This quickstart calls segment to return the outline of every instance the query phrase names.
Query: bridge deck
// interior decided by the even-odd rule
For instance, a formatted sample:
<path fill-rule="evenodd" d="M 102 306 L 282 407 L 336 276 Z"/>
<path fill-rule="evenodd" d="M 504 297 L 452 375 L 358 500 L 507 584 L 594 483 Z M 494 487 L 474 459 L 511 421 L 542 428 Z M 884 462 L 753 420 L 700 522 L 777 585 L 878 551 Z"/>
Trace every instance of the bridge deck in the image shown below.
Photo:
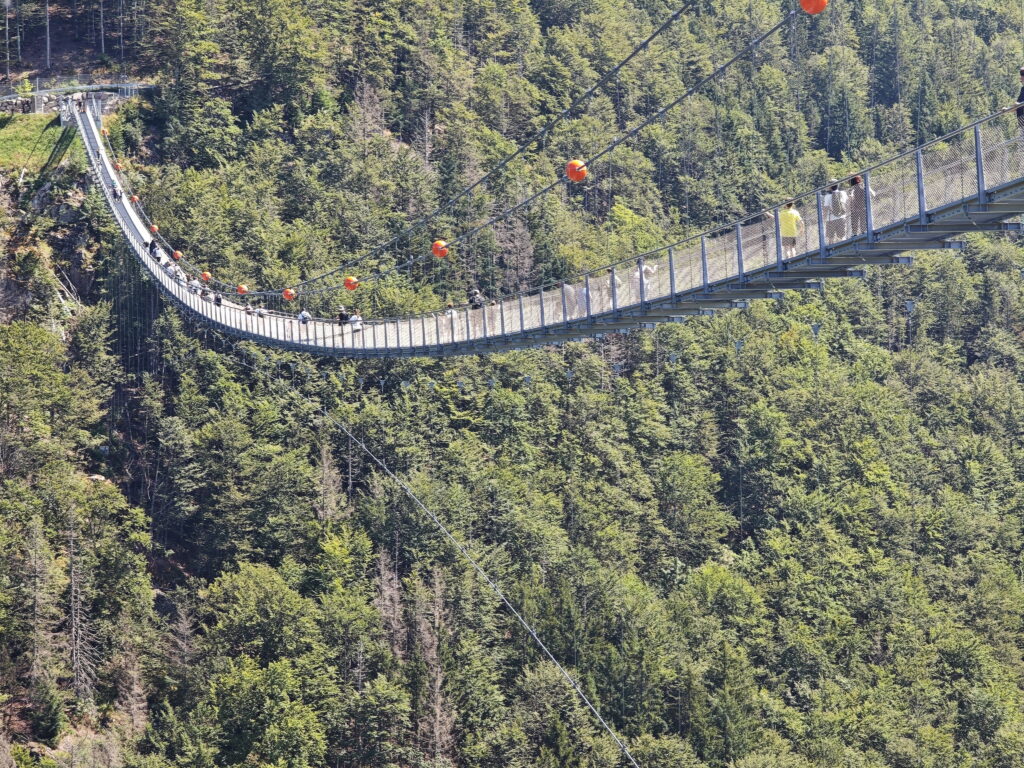
<path fill-rule="evenodd" d="M 1024 212 L 1024 146 L 1013 113 L 1001 112 L 947 137 L 873 167 L 862 174 L 873 195 L 865 211 L 832 222 L 819 190 L 795 199 L 805 227 L 788 255 L 779 236 L 778 210 L 766 212 L 628 262 L 622 262 L 565 283 L 505 298 L 482 309 L 460 308 L 448 312 L 365 322 L 361 332 L 329 320 L 315 319 L 304 325 L 286 313 L 268 312 L 263 316 L 246 312 L 244 303 L 226 298 L 218 307 L 158 264 L 162 251 L 151 257 L 146 247 L 151 237 L 136 208 L 127 199 L 115 200 L 110 187 L 116 176 L 103 141 L 97 117 L 88 111 L 74 113 L 92 166 L 111 211 L 142 267 L 175 304 L 225 332 L 261 343 L 324 355 L 360 357 L 440 356 L 494 352 L 583 337 L 741 305 L 749 299 L 771 297 L 779 290 L 817 287 L 821 278 L 859 275 L 857 267 L 868 264 L 907 263 L 902 252 L 955 246 L 948 238 L 968 232 L 1017 230 L 1019 225 L 1002 223 Z"/>

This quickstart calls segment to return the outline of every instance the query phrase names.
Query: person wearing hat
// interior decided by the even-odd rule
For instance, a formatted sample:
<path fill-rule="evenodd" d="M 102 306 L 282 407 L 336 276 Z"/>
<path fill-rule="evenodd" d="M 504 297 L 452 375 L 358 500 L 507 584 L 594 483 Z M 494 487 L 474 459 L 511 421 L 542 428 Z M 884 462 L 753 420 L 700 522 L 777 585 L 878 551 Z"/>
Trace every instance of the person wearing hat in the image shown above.
<path fill-rule="evenodd" d="M 850 211 L 849 196 L 845 190 L 840 189 L 838 180 L 834 178 L 829 180 L 829 187 L 827 192 L 822 198 L 822 206 L 825 220 L 826 240 L 829 244 L 840 242 L 847 238 L 847 224 Z"/>

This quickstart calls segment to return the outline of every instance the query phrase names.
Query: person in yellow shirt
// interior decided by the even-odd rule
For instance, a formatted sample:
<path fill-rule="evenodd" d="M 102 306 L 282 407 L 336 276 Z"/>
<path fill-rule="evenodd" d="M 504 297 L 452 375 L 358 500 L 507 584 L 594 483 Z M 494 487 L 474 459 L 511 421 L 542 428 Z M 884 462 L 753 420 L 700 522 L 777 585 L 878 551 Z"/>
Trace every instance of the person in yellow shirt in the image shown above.
<path fill-rule="evenodd" d="M 783 209 L 779 211 L 780 234 L 782 239 L 783 251 L 783 259 L 796 258 L 797 237 L 803 233 L 803 222 L 800 213 L 796 210 L 792 201 L 785 204 Z"/>

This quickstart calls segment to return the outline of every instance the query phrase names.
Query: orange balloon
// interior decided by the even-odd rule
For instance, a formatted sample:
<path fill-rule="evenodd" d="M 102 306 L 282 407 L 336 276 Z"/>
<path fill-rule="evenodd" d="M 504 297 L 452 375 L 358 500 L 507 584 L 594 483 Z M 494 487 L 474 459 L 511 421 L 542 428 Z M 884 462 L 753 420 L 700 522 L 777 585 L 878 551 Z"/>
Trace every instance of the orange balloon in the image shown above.
<path fill-rule="evenodd" d="M 349 291 L 356 290 L 359 286 L 359 281 L 357 277 L 353 276 L 347 276 L 344 281 L 344 287 Z"/>
<path fill-rule="evenodd" d="M 101 129 L 101 133 L 104 137 L 109 135 L 109 130 L 105 127 Z"/>
<path fill-rule="evenodd" d="M 240 295 L 245 295 L 249 291 L 248 286 L 243 284 L 239 284 L 236 288 L 236 292 Z"/>
<path fill-rule="evenodd" d="M 183 255 L 181 251 L 180 250 L 177 250 L 173 251 L 172 256 L 175 260 L 179 260 L 181 259 Z"/>
<path fill-rule="evenodd" d="M 120 171 L 123 170 L 123 165 L 119 162 L 115 162 L 113 166 L 116 171 Z"/>
<path fill-rule="evenodd" d="M 438 258 L 444 258 L 448 255 L 449 251 L 446 241 L 442 240 L 436 240 L 432 245 L 432 251 L 434 256 Z"/>
<path fill-rule="evenodd" d="M 203 281 L 208 282 L 211 280 L 212 276 L 210 272 L 206 271 L 205 271 L 201 273 L 201 277 Z"/>
<path fill-rule="evenodd" d="M 284 299 L 290 301 L 295 299 L 297 294 L 293 289 L 287 288 L 283 290 L 282 295 Z"/>
<path fill-rule="evenodd" d="M 577 159 L 568 162 L 565 171 L 567 177 L 574 182 L 581 182 L 588 176 L 588 170 L 584 161 Z"/>
<path fill-rule="evenodd" d="M 819 14 L 825 10 L 829 0 L 800 0 L 801 8 L 807 13 L 813 15 Z"/>
<path fill-rule="evenodd" d="M 130 200 L 131 202 L 135 203 L 139 202 L 140 198 L 136 195 L 131 195 Z"/>
<path fill-rule="evenodd" d="M 155 234 L 159 231 L 159 227 L 155 224 L 151 224 L 149 228 L 150 232 L 154 234 Z"/>

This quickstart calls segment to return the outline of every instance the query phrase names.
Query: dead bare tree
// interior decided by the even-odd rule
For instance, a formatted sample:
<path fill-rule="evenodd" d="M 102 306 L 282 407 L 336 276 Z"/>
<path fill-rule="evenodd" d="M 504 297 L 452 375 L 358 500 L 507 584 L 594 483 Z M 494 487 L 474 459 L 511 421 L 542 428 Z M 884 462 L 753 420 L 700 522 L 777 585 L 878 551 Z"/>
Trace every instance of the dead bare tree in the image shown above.
<path fill-rule="evenodd" d="M 69 564 L 68 607 L 68 619 L 69 649 L 71 660 L 73 690 L 76 698 L 81 703 L 88 704 L 92 702 L 95 685 L 97 661 L 95 647 L 95 638 L 91 630 L 86 602 L 87 584 L 87 576 L 82 560 L 77 534 L 72 522 L 68 529 L 68 560 Z"/>

